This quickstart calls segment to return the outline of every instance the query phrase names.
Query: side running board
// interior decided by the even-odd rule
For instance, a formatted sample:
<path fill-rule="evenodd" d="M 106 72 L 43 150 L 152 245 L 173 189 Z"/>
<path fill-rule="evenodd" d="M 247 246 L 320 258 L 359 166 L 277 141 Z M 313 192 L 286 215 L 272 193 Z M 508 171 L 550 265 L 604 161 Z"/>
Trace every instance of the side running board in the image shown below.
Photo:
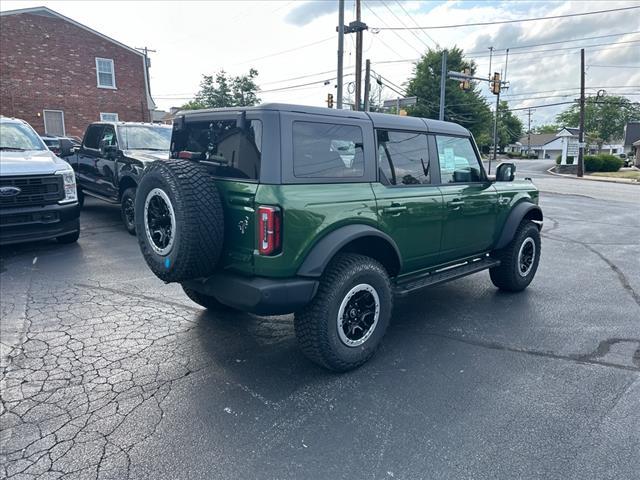
<path fill-rule="evenodd" d="M 500 265 L 500 261 L 489 257 L 484 257 L 465 262 L 459 265 L 428 273 L 417 278 L 413 278 L 401 283 L 397 283 L 394 288 L 394 294 L 400 296 L 404 296 L 414 291 L 427 287 L 447 282 L 453 280 L 487 269 L 495 267 Z"/>

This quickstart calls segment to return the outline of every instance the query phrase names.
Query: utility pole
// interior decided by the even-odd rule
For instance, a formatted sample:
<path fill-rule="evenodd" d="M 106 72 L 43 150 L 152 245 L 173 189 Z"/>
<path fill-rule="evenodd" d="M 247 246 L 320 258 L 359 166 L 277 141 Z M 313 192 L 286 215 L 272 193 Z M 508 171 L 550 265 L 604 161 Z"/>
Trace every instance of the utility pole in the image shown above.
<path fill-rule="evenodd" d="M 528 127 L 527 134 L 528 132 L 527 149 L 527 158 L 530 154 L 530 150 L 531 130 L 531 120 L 532 110 L 530 107 L 527 114 L 528 116 Z"/>
<path fill-rule="evenodd" d="M 577 177 L 583 177 L 584 173 L 584 129 L 585 107 L 585 50 L 581 48 L 581 66 L 580 89 L 580 114 L 579 137 L 578 165 L 577 170 Z"/>
<path fill-rule="evenodd" d="M 355 110 L 360 110 L 362 78 L 362 61 L 363 39 L 363 30 L 356 31 L 356 46 L 355 87 Z M 356 0 L 356 22 L 361 22 L 361 0 Z"/>
<path fill-rule="evenodd" d="M 496 96 L 496 108 L 494 121 L 493 136 L 493 155 L 492 155 L 494 163 L 495 163 L 497 159 L 498 139 L 498 119 L 499 115 L 500 95 L 499 90 Z M 489 162 L 488 173 L 490 173 L 491 169 L 491 162 Z"/>
<path fill-rule="evenodd" d="M 365 71 L 364 94 L 364 111 L 370 111 L 370 98 L 369 100 L 370 94 L 370 69 L 371 63 L 368 58 L 365 63 Z"/>
<path fill-rule="evenodd" d="M 446 49 L 442 51 L 441 81 L 440 88 L 439 120 L 444 120 L 445 96 L 446 85 L 447 73 L 447 51 Z"/>
<path fill-rule="evenodd" d="M 344 0 L 339 0 L 339 13 L 338 36 L 338 48 L 337 71 L 337 109 L 343 109 L 343 62 L 344 40 Z"/>

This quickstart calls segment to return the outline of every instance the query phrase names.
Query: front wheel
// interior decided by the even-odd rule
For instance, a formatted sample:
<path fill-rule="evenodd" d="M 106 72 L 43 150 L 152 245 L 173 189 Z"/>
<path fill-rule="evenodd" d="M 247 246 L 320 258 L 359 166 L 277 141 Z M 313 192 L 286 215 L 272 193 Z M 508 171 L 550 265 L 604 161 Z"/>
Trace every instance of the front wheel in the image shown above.
<path fill-rule="evenodd" d="M 540 233 L 536 224 L 531 221 L 523 221 L 518 228 L 512 241 L 503 249 L 493 252 L 492 256 L 501 262 L 499 266 L 490 269 L 490 276 L 494 285 L 502 290 L 515 292 L 524 290 L 532 281 L 536 273 L 539 263 L 541 248 Z"/>
<path fill-rule="evenodd" d="M 389 324 L 393 305 L 393 298 L 388 274 L 380 263 L 371 258 L 355 254 L 341 254 L 332 261 L 323 275 L 316 295 L 310 304 L 295 314 L 294 324 L 297 340 L 304 353 L 314 362 L 332 371 L 346 371 L 362 365 L 372 357 L 379 346 Z"/>
<path fill-rule="evenodd" d="M 136 187 L 130 187 L 123 191 L 121 198 L 121 216 L 126 229 L 130 235 L 136 235 L 135 216 L 135 205 Z"/>

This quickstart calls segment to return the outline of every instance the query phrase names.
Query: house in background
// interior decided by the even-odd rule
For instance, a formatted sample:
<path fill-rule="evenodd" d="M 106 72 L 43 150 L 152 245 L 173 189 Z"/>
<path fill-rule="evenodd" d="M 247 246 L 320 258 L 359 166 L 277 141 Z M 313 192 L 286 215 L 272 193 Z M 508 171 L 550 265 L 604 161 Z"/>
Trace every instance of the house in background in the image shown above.
<path fill-rule="evenodd" d="M 25 119 L 41 134 L 81 136 L 89 123 L 96 121 L 151 121 L 151 112 L 156 107 L 150 94 L 147 59 L 144 54 L 46 7 L 36 7 L 0 12 L 0 115 Z"/>
<path fill-rule="evenodd" d="M 640 141 L 640 121 L 630 121 L 625 125 L 623 138 L 624 140 L 624 146 L 623 144 L 624 152 L 628 155 L 636 155 L 636 158 L 638 158 L 637 151 L 637 142 Z"/>

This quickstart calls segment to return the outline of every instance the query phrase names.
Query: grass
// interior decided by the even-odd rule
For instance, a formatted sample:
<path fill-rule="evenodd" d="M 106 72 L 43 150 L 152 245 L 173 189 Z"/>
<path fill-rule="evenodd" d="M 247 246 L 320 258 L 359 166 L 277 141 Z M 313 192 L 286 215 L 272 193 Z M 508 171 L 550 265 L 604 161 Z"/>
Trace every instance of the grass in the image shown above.
<path fill-rule="evenodd" d="M 616 172 L 598 172 L 588 173 L 588 175 L 617 178 L 631 179 L 633 180 L 640 181 L 640 170 L 623 170 Z"/>

